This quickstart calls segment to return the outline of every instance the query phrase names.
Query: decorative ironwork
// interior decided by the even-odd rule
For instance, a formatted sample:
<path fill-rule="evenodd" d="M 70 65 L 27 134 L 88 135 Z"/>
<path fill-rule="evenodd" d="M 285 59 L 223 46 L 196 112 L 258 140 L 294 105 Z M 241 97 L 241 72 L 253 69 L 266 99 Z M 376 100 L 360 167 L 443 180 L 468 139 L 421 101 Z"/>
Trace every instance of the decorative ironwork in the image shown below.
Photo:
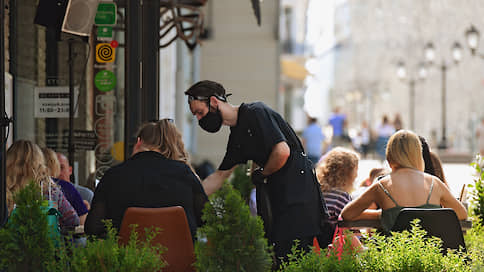
<path fill-rule="evenodd" d="M 183 40 L 190 50 L 194 49 L 200 41 L 200 36 L 203 31 L 203 19 L 204 17 L 201 8 L 208 0 L 161 0 L 160 7 L 160 48 L 166 47 L 178 38 Z"/>

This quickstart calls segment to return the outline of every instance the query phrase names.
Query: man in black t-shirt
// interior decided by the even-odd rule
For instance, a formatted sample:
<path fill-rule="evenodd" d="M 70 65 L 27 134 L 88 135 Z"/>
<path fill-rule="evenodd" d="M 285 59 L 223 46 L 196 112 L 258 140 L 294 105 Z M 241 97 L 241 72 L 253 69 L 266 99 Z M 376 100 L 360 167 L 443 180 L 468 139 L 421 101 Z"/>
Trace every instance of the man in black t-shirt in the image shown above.
<path fill-rule="evenodd" d="M 188 97 L 191 112 L 196 116 L 202 129 L 212 133 L 218 132 L 222 124 L 230 127 L 230 134 L 224 159 L 217 170 L 202 182 L 205 192 L 209 195 L 219 189 L 237 165 L 245 163 L 249 160 L 253 160 L 260 168 L 254 171 L 252 181 L 267 181 L 267 191 L 272 212 L 272 222 L 263 222 L 272 224 L 271 233 L 266 234 L 270 242 L 274 243 L 276 257 L 284 257 L 289 253 L 294 240 L 298 239 L 302 248 L 307 250 L 312 244 L 314 237 L 320 234 L 321 222 L 325 207 L 320 195 L 319 186 L 311 167 L 311 163 L 307 158 L 297 136 L 287 122 L 283 120 L 281 116 L 262 102 L 246 103 L 236 106 L 227 103 L 227 95 L 221 84 L 206 80 L 197 83 L 190 87 L 185 93 Z"/>

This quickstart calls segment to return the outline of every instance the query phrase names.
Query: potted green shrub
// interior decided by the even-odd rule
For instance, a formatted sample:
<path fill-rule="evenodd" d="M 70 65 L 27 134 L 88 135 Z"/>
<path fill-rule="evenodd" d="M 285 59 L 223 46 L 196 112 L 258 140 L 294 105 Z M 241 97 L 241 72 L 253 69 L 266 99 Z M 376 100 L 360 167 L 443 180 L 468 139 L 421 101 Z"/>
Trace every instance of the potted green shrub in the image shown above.
<path fill-rule="evenodd" d="M 242 164 L 237 166 L 232 175 L 230 182 L 234 188 L 234 189 L 238 190 L 243 200 L 247 203 L 249 203 L 249 200 L 251 191 L 254 187 L 249 174 L 250 166 L 245 164 Z"/>
<path fill-rule="evenodd" d="M 241 198 L 240 194 L 230 184 L 225 183 L 222 188 L 211 197 L 209 202 L 205 205 L 202 218 L 206 224 L 198 230 L 197 236 L 198 240 L 195 244 L 196 261 L 195 266 L 199 271 L 249 271 L 254 272 L 270 270 L 272 263 L 271 250 L 268 245 L 267 239 L 264 238 L 264 234 L 262 220 L 258 217 L 251 216 L 249 208 Z"/>
<path fill-rule="evenodd" d="M 49 266 L 55 259 L 55 255 L 54 242 L 49 235 L 49 228 L 47 220 L 47 215 L 41 210 L 42 201 L 39 184 L 32 182 L 14 195 L 14 200 L 16 204 L 15 216 L 11 216 L 5 226 L 0 229 L 0 270 L 11 271 L 48 271 Z"/>
<path fill-rule="evenodd" d="M 71 247 L 63 251 L 61 255 L 65 253 L 71 252 L 70 256 L 67 258 L 68 262 L 64 262 L 57 267 L 60 271 L 82 272 L 87 271 L 136 271 L 143 272 L 161 271 L 166 264 L 162 257 L 164 247 L 150 245 L 154 237 L 162 230 L 154 229 L 146 230 L 146 240 L 139 240 L 137 233 L 133 230 L 128 245 L 122 246 L 118 243 L 118 236 L 110 221 L 106 221 L 107 235 L 105 239 L 99 239 L 92 237 L 87 242 L 85 246 Z M 64 270 L 60 269 L 60 267 L 64 267 Z"/>

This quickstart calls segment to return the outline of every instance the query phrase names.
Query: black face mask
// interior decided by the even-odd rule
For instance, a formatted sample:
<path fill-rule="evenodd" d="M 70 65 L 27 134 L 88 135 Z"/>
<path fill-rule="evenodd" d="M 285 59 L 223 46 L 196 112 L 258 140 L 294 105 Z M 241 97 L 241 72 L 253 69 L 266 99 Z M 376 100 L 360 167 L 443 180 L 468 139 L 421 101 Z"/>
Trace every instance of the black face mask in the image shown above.
<path fill-rule="evenodd" d="M 218 132 L 220 129 L 222 125 L 222 121 L 223 121 L 220 111 L 219 112 L 218 108 L 216 112 L 210 112 L 210 111 L 203 117 L 199 120 L 199 124 L 201 128 L 208 132 L 213 133 Z"/>

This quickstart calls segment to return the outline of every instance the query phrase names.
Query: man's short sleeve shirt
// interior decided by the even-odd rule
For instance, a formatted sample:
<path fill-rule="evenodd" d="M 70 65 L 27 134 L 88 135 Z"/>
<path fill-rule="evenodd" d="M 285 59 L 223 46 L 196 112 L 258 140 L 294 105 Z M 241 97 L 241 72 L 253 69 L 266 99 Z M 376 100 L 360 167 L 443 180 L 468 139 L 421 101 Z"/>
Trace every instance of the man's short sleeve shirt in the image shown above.
<path fill-rule="evenodd" d="M 280 128 L 285 122 L 279 114 L 261 102 L 254 102 L 256 103 L 241 104 L 238 111 L 238 117 L 236 126 L 232 127 L 228 142 L 225 156 L 218 170 L 227 170 L 238 164 L 246 163 L 248 160 L 252 160 L 260 166 L 265 166 L 273 147 L 278 143 L 287 140 Z"/>

